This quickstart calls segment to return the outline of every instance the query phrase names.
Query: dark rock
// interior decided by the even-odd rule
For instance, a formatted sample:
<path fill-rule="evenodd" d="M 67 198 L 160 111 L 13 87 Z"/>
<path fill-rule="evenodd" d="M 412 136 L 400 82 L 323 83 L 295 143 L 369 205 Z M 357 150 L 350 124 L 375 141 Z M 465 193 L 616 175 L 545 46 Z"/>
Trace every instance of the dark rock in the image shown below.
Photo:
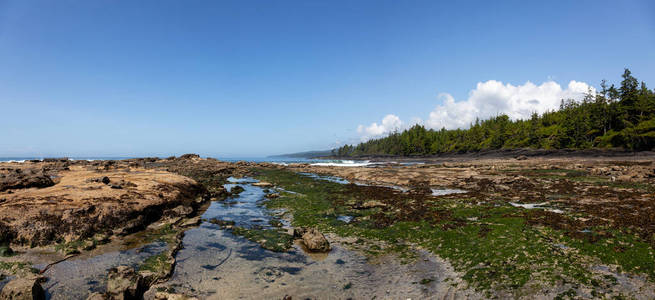
<path fill-rule="evenodd" d="M 180 156 L 180 159 L 190 159 L 199 158 L 201 157 L 197 154 L 185 154 Z"/>
<path fill-rule="evenodd" d="M 0 256 L 4 257 L 11 256 L 15 253 L 13 251 L 10 247 L 9 244 L 3 244 L 5 245 L 0 245 Z"/>
<path fill-rule="evenodd" d="M 110 181 L 109 177 L 105 176 L 101 178 L 100 181 L 101 182 L 104 184 L 109 184 L 110 182 Z"/>
<path fill-rule="evenodd" d="M 52 179 L 48 176 L 42 173 L 32 174 L 26 174 L 22 172 L 20 173 L 12 173 L 8 174 L 4 177 L 0 178 L 0 192 L 10 189 L 15 189 L 34 188 L 32 187 L 40 188 L 52 186 L 55 184 Z"/>
<path fill-rule="evenodd" d="M 304 234 L 307 230 L 307 228 L 303 227 L 296 227 L 298 228 L 294 228 L 293 233 L 293 237 L 299 239 L 301 239 Z"/>
<path fill-rule="evenodd" d="M 227 190 L 223 187 L 221 186 L 217 186 L 219 187 L 213 187 L 209 188 L 208 195 L 211 200 L 218 200 L 225 199 L 229 194 Z"/>
<path fill-rule="evenodd" d="M 215 218 L 213 218 L 207 221 L 210 222 L 210 223 L 218 225 L 222 228 L 230 227 L 235 225 L 235 221 L 231 220 L 222 220 Z"/>
<path fill-rule="evenodd" d="M 67 158 L 44 158 L 43 161 L 44 162 L 56 163 L 57 162 L 67 162 L 70 160 Z"/>
<path fill-rule="evenodd" d="M 126 266 L 118 266 L 120 267 L 113 268 L 109 270 L 107 282 L 107 294 L 113 299 L 141 299 L 145 290 L 145 288 L 142 283 L 143 279 L 133 268 Z"/>
<path fill-rule="evenodd" d="M 165 212 L 165 215 L 169 216 L 178 217 L 182 217 L 187 216 L 193 213 L 193 208 L 188 206 L 180 205 L 176 207 Z"/>
<path fill-rule="evenodd" d="M 16 233 L 11 227 L 4 223 L 4 222 L 0 221 L 0 244 L 8 244 L 16 237 Z"/>
<path fill-rule="evenodd" d="M 244 188 L 238 185 L 237 186 L 233 186 L 230 190 L 230 194 L 234 195 L 238 195 L 239 194 L 245 190 Z"/>
<path fill-rule="evenodd" d="M 34 278 L 20 278 L 14 279 L 9 282 L 4 286 L 0 292 L 0 299 L 5 299 L 20 300 L 45 299 L 45 292 L 41 285 L 39 276 Z"/>

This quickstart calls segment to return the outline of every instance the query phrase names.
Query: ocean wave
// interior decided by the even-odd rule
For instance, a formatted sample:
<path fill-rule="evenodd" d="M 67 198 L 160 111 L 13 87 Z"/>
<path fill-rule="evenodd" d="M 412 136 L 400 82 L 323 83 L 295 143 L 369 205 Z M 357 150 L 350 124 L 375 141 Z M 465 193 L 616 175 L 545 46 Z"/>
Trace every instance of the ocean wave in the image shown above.
<path fill-rule="evenodd" d="M 27 160 L 0 160 L 0 162 L 16 163 L 23 163 Z"/>
<path fill-rule="evenodd" d="M 374 164 L 367 160 L 365 161 L 343 160 L 336 160 L 334 161 L 322 162 L 310 164 L 313 166 L 328 166 L 347 167 L 360 167 L 372 165 L 372 164 Z"/>

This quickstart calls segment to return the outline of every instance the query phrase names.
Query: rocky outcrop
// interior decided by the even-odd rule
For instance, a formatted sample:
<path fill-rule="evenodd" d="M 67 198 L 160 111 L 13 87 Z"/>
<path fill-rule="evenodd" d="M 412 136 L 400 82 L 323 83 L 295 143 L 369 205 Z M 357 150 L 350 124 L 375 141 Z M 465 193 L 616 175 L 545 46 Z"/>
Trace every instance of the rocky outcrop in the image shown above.
<path fill-rule="evenodd" d="M 29 246 L 43 246 L 57 242 L 70 242 L 92 238 L 96 233 L 129 234 L 143 229 L 150 224 L 164 217 L 181 217 L 192 215 L 201 205 L 205 189 L 195 181 L 187 177 L 159 170 L 131 169 L 123 162 L 85 162 L 78 165 L 77 161 L 66 169 L 43 163 L 24 163 L 28 166 L 18 165 L 24 169 L 17 173 L 14 165 L 0 163 L 0 172 L 4 177 L 2 182 L 8 182 L 10 178 L 22 178 L 26 180 L 18 184 L 12 184 L 10 189 L 0 193 L 0 245 L 7 241 L 13 244 Z M 13 189 L 19 185 L 32 187 L 44 185 L 51 185 L 38 189 Z M 34 178 L 43 178 L 49 183 L 33 185 Z M 51 184 L 52 171 L 56 176 L 57 185 Z M 27 171 L 33 169 L 46 170 L 37 172 Z"/>
<path fill-rule="evenodd" d="M 38 300 L 45 299 L 45 292 L 42 287 L 40 283 L 41 278 L 37 277 L 32 278 L 20 278 L 14 279 L 9 282 L 4 286 L 0 292 L 0 300 Z"/>
<path fill-rule="evenodd" d="M 52 186 L 56 183 L 47 175 L 40 171 L 36 171 L 32 170 L 24 171 L 21 169 L 16 169 L 7 173 L 0 173 L 0 192 L 12 189 L 41 188 Z"/>
<path fill-rule="evenodd" d="M 242 186 L 236 185 L 237 186 L 233 186 L 230 190 L 230 194 L 233 195 L 237 195 L 244 191 L 245 190 Z"/>
<path fill-rule="evenodd" d="M 180 159 L 198 159 L 201 157 L 197 154 L 185 154 L 180 156 Z"/>
<path fill-rule="evenodd" d="M 323 234 L 314 228 L 294 228 L 294 238 L 300 238 L 307 249 L 312 252 L 327 252 L 331 250 L 329 243 Z"/>
<path fill-rule="evenodd" d="M 268 193 L 270 194 L 266 194 L 265 197 L 269 199 L 272 199 L 280 197 L 280 194 L 278 193 Z"/>
<path fill-rule="evenodd" d="M 127 266 L 121 266 L 110 269 L 108 274 L 106 295 L 110 297 L 110 299 L 141 299 L 145 291 L 145 287 L 143 283 L 143 277 L 132 268 Z"/>
<path fill-rule="evenodd" d="M 165 211 L 165 215 L 176 217 L 184 217 L 188 216 L 194 212 L 193 208 L 189 206 L 180 205 L 172 209 Z"/>
<path fill-rule="evenodd" d="M 133 268 L 126 266 L 118 266 L 118 267 L 110 269 L 107 276 L 107 285 L 105 293 L 93 293 L 88 296 L 86 300 L 134 300 L 143 299 L 145 293 L 148 288 L 149 284 L 142 274 L 136 272 Z"/>

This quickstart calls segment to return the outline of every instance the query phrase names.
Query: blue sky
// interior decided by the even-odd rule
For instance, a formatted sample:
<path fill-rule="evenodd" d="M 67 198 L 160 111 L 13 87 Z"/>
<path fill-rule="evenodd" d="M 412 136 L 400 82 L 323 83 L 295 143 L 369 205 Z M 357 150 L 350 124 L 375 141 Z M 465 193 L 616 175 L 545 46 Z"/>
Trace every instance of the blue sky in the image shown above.
<path fill-rule="evenodd" d="M 430 113 L 445 107 L 441 93 L 447 93 L 456 101 L 465 101 L 478 83 L 493 81 L 520 87 L 529 81 L 537 85 L 551 80 L 565 88 L 573 80 L 597 87 L 602 78 L 618 83 L 624 67 L 629 67 L 638 78 L 655 87 L 655 4 L 651 1 L 461 1 L 322 1 L 0 1 L 0 156 L 133 156 L 178 154 L 190 152 L 223 157 L 254 156 L 330 148 L 338 143 L 358 141 L 367 131 L 360 129 L 392 113 L 406 124 L 415 118 L 434 121 Z"/>

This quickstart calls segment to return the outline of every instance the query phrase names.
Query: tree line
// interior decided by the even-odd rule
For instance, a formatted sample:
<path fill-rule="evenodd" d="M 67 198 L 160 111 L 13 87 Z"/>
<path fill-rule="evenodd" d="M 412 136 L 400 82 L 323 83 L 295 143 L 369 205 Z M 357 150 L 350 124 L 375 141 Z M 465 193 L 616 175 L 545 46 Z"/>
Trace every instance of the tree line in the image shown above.
<path fill-rule="evenodd" d="M 598 93 L 587 93 L 581 101 L 562 99 L 559 109 L 541 114 L 533 113 L 530 119 L 512 120 L 504 114 L 484 120 L 477 119 L 468 129 L 440 130 L 427 129 L 421 125 L 416 125 L 401 132 L 395 132 L 384 138 L 374 139 L 355 145 L 348 145 L 332 150 L 332 154 L 337 156 L 384 155 L 434 155 L 442 153 L 463 152 L 474 152 L 486 150 L 522 148 L 553 149 L 621 148 L 636 151 L 655 149 L 655 90 L 649 90 L 644 82 L 639 82 L 626 67 L 623 74 L 620 86 L 610 85 L 604 80 L 600 83 L 601 89 Z"/>

